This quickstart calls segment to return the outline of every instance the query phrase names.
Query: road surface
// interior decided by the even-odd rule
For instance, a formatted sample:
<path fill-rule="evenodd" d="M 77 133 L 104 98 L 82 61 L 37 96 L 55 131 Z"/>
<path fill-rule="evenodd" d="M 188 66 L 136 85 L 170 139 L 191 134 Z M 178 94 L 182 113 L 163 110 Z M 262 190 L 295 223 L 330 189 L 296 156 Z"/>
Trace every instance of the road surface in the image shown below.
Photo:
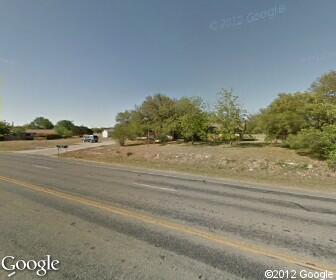
<path fill-rule="evenodd" d="M 5 256 L 13 256 L 17 259 L 40 260 L 47 254 L 60 261 L 59 271 L 50 271 L 44 279 L 242 279 L 264 279 L 265 270 L 290 270 L 299 280 L 301 271 L 336 271 L 336 198 L 331 196 L 320 196 L 237 186 L 184 177 L 166 175 L 159 172 L 148 173 L 117 168 L 110 166 L 29 154 L 2 153 L 0 159 L 0 260 Z M 12 279 L 38 279 L 32 271 L 18 271 Z M 0 279 L 7 279 L 8 272 L 0 269 Z"/>

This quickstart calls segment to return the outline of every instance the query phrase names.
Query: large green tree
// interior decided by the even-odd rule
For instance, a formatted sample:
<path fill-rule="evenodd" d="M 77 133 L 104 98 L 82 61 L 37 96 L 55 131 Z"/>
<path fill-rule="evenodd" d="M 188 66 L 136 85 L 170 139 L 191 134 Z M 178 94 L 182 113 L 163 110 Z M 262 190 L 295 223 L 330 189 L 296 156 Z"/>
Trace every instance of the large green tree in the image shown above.
<path fill-rule="evenodd" d="M 310 90 L 315 93 L 319 94 L 330 100 L 331 102 L 336 103 L 336 71 L 331 71 L 324 74 L 315 81 L 311 86 Z"/>
<path fill-rule="evenodd" d="M 55 129 L 58 134 L 64 137 L 70 137 L 74 135 L 75 135 L 75 133 L 76 127 L 72 121 L 66 120 L 62 120 L 56 123 L 58 124 L 55 125 Z"/>
<path fill-rule="evenodd" d="M 305 93 L 296 93 L 294 94 L 280 94 L 263 112 L 261 117 L 262 121 L 262 126 L 265 132 L 270 139 L 280 139 L 284 140 L 291 134 L 296 134 L 302 129 L 308 127 L 308 117 L 306 114 L 306 106 L 309 102 L 310 98 L 309 94 Z"/>
<path fill-rule="evenodd" d="M 324 126 L 336 124 L 336 73 L 334 70 L 323 75 L 315 81 L 307 92 L 290 94 L 281 94 L 265 109 L 261 115 L 261 123 L 264 130 L 269 138 L 286 140 L 289 135 L 295 135 L 303 129 L 313 128 L 322 130 Z"/>
<path fill-rule="evenodd" d="M 28 126 L 29 128 L 36 129 L 52 129 L 54 126 L 52 122 L 48 119 L 43 117 L 36 117 Z"/>
<path fill-rule="evenodd" d="M 117 124 L 115 126 L 112 136 L 117 139 L 118 139 L 120 144 L 124 145 L 127 139 L 132 140 L 133 140 L 138 136 L 144 136 L 145 126 L 141 117 L 138 111 L 134 110 L 133 111 L 127 110 L 126 111 L 118 113 L 116 119 Z"/>
<path fill-rule="evenodd" d="M 171 126 L 172 122 L 175 118 L 176 100 L 161 94 L 157 94 L 152 96 L 147 97 L 138 109 L 139 115 L 140 120 L 147 126 L 149 126 L 156 138 L 159 138 L 164 135 L 174 133 L 170 131 L 173 126 Z"/>
<path fill-rule="evenodd" d="M 224 140 L 232 142 L 233 140 L 237 139 L 236 135 L 239 134 L 241 139 L 244 132 L 244 119 L 246 115 L 246 111 L 243 108 L 239 102 L 238 97 L 233 94 L 233 90 L 222 89 L 218 94 L 217 102 L 215 107 L 214 120 L 219 126 L 220 131 L 224 139 Z"/>
<path fill-rule="evenodd" d="M 147 97 L 142 104 L 131 111 L 125 111 L 118 114 L 116 118 L 117 123 L 113 134 L 115 138 L 119 139 L 120 143 L 124 144 L 126 139 L 133 139 L 139 136 L 152 136 L 156 139 L 160 139 L 161 141 L 165 141 L 169 135 L 176 139 L 182 137 L 187 140 L 195 141 L 193 140 L 205 139 L 207 120 L 208 122 L 207 114 L 204 110 L 204 102 L 199 98 L 182 98 L 179 100 L 173 99 L 161 94 L 155 94 L 157 95 Z"/>
<path fill-rule="evenodd" d="M 306 109 L 306 113 L 309 119 L 311 126 L 318 129 L 322 129 L 323 126 L 336 123 L 336 71 L 330 71 L 322 76 L 313 83 L 310 89 L 312 91 L 309 104 L 307 104 Z"/>
<path fill-rule="evenodd" d="M 209 123 L 208 113 L 205 110 L 205 106 L 203 101 L 200 97 L 188 98 L 184 97 L 179 100 L 176 105 L 176 113 L 177 117 L 175 121 L 176 125 L 175 127 L 175 131 L 179 132 L 184 139 L 192 141 L 193 144 L 195 140 L 206 140 L 206 136 Z"/>
<path fill-rule="evenodd" d="M 5 121 L 0 121 L 0 135 L 6 135 L 10 133 L 11 129 L 11 128 L 10 124 Z"/>
<path fill-rule="evenodd" d="M 73 130 L 73 134 L 77 136 L 81 136 L 87 134 L 85 135 L 89 135 L 93 134 L 94 131 L 91 129 L 83 125 L 79 125 L 81 126 L 75 126 L 75 128 Z"/>

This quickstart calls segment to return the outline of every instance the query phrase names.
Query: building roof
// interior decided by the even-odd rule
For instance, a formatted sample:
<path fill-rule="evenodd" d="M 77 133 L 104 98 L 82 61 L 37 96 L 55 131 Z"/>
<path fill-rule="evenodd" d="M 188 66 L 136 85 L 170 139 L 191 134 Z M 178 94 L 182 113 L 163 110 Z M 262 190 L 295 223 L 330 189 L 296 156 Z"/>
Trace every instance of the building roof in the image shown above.
<path fill-rule="evenodd" d="M 59 134 L 53 129 L 26 129 L 26 133 L 28 133 L 36 135 L 52 135 Z"/>

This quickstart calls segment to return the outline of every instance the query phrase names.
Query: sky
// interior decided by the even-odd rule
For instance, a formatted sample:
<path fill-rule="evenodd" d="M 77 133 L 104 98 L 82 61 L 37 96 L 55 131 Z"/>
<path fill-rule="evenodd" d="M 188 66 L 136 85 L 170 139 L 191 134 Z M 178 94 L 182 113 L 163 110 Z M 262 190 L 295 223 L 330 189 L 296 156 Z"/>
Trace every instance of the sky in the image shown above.
<path fill-rule="evenodd" d="M 132 108 L 143 101 L 146 96 L 161 93 L 177 98 L 184 96 L 201 96 L 212 105 L 215 101 L 217 92 L 222 88 L 232 88 L 246 109 L 253 113 L 266 106 L 280 93 L 307 90 L 313 81 L 326 72 L 336 68 L 336 38 L 335 34 L 336 20 L 336 0 L 317 1 L 313 0 L 282 1 L 262 0 L 220 0 L 0 0 L 0 118 L 18 125 L 27 123 L 39 116 L 44 116 L 55 122 L 62 119 L 72 120 L 78 125 L 86 125 L 92 127 L 108 127 L 114 125 L 117 112 Z"/>

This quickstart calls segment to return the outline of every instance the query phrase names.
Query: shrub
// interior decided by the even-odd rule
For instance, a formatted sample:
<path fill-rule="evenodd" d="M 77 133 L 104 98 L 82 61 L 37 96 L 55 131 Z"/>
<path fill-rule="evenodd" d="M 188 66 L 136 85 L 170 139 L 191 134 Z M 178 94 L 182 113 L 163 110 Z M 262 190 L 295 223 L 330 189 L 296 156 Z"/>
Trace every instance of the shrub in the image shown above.
<path fill-rule="evenodd" d="M 168 138 L 167 135 L 163 135 L 165 134 L 159 136 L 159 140 L 161 144 L 164 144 L 168 142 Z"/>
<path fill-rule="evenodd" d="M 73 123 L 74 122 L 66 120 L 62 120 L 58 122 L 55 127 L 55 131 L 58 132 L 56 133 L 64 137 L 72 137 L 74 134 L 76 127 Z"/>
<path fill-rule="evenodd" d="M 11 128 L 10 124 L 4 121 L 0 121 L 0 135 L 6 135 L 10 133 Z"/>
<path fill-rule="evenodd" d="M 65 138 L 71 137 L 73 136 L 73 132 L 65 127 L 59 126 L 60 127 L 56 126 L 55 129 L 58 134 Z"/>
<path fill-rule="evenodd" d="M 17 136 L 23 136 L 25 133 L 25 128 L 23 127 L 15 127 L 11 130 L 11 134 Z"/>
<path fill-rule="evenodd" d="M 322 128 L 322 130 L 317 129 L 313 128 L 305 129 L 301 130 L 297 135 L 291 135 L 286 142 L 285 145 L 290 147 L 290 148 L 298 150 L 303 153 L 311 155 L 316 156 L 322 159 L 328 159 L 331 153 L 336 150 L 336 125 L 327 125 Z"/>
<path fill-rule="evenodd" d="M 331 151 L 328 156 L 328 163 L 331 168 L 336 169 L 336 149 L 335 149 Z"/>

